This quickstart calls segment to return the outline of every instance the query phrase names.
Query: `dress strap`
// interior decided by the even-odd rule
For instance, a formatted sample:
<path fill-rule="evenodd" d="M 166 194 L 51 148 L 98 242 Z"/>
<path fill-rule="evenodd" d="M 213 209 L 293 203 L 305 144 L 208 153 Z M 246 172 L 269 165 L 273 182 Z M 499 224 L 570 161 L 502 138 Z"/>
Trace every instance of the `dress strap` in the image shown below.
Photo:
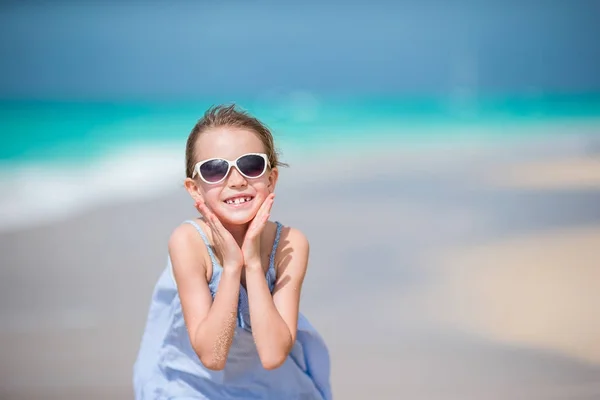
<path fill-rule="evenodd" d="M 276 232 L 274 241 L 272 249 L 270 256 L 269 263 L 268 273 L 272 273 L 274 279 L 276 275 L 275 272 L 275 256 L 280 239 L 280 236 L 283 225 L 279 222 L 275 220 L 276 226 Z"/>
<path fill-rule="evenodd" d="M 218 265 L 218 263 L 213 250 L 212 246 L 209 241 L 208 238 L 200 226 L 196 221 L 192 220 L 188 220 L 184 221 L 184 223 L 188 223 L 192 225 L 193 225 L 200 235 L 205 244 L 213 265 Z"/>

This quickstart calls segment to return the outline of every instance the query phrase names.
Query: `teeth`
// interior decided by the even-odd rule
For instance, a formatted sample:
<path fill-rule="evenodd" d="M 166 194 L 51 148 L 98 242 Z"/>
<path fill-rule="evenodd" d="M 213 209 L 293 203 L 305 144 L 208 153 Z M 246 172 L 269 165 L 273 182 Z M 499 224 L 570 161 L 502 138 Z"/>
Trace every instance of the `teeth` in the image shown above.
<path fill-rule="evenodd" d="M 226 203 L 229 204 L 240 204 L 251 200 L 251 197 L 241 197 L 233 200 L 226 200 Z"/>

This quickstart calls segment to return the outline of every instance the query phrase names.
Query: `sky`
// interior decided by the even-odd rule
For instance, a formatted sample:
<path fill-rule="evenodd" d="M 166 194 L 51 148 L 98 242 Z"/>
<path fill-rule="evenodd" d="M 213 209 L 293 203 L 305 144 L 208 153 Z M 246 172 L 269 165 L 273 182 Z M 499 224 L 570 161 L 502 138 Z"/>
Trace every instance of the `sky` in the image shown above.
<path fill-rule="evenodd" d="M 246 93 L 261 95 L 274 91 L 302 90 L 323 93 L 434 94 L 460 90 L 478 93 L 600 92 L 600 2 L 583 0 L 479 1 L 458 0 L 452 3 L 433 0 L 370 1 L 286 2 L 250 0 L 246 1 L 149 1 L 90 1 L 24 2 L 6 1 L 0 2 L 0 98 L 180 98 L 229 93 Z"/>

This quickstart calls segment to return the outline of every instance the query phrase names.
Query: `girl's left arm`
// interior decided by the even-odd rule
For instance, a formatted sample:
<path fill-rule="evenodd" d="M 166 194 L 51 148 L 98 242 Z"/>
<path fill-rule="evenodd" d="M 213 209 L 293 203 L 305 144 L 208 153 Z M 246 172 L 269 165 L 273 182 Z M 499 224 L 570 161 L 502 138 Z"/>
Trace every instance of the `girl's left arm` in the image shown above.
<path fill-rule="evenodd" d="M 309 255 L 309 244 L 303 233 L 296 229 L 287 227 L 282 229 L 278 252 L 280 261 L 277 266 L 277 277 L 273 293 L 271 294 L 261 265 L 246 265 L 246 281 L 253 335 L 262 364 L 265 369 L 275 369 L 282 365 L 286 359 L 296 339 L 297 326 L 301 289 L 306 272 Z"/>

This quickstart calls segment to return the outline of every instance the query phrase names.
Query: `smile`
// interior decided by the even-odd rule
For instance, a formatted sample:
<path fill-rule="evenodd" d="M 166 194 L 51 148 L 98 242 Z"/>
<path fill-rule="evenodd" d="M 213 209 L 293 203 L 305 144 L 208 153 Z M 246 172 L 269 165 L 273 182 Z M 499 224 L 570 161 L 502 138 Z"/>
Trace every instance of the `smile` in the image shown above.
<path fill-rule="evenodd" d="M 241 197 L 230 198 L 225 200 L 224 202 L 229 205 L 236 206 L 247 204 L 253 200 L 253 196 L 239 196 Z"/>

